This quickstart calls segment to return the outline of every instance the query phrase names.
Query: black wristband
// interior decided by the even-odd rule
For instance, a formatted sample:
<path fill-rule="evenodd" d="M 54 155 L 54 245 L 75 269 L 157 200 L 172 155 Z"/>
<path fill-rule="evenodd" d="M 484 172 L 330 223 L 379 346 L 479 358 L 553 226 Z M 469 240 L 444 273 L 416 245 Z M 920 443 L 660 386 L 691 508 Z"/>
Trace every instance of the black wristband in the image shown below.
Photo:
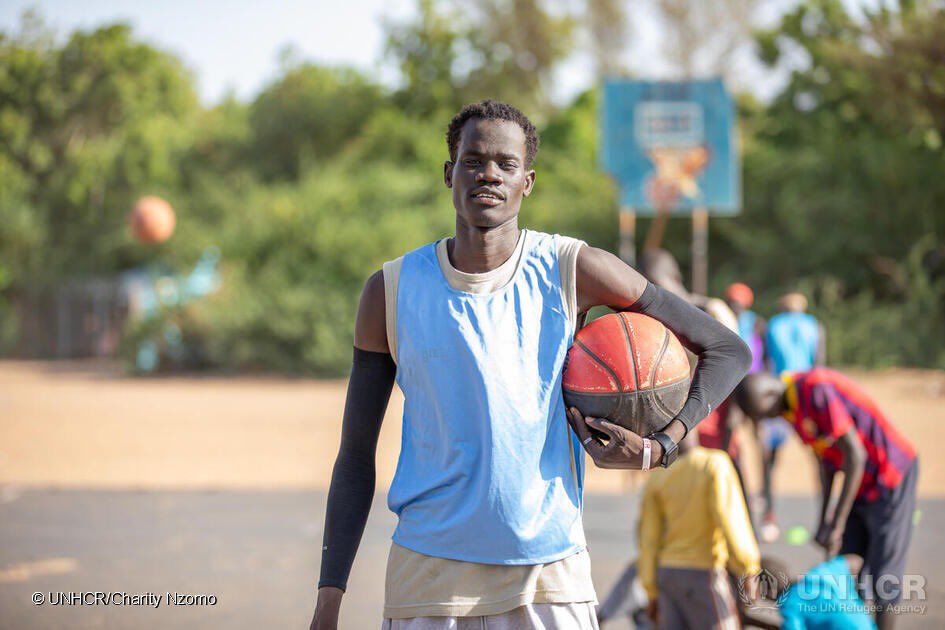
<path fill-rule="evenodd" d="M 660 432 L 650 434 L 649 438 L 658 442 L 662 449 L 662 454 L 659 465 L 666 469 L 675 462 L 678 452 L 678 445 L 666 433 Z"/>

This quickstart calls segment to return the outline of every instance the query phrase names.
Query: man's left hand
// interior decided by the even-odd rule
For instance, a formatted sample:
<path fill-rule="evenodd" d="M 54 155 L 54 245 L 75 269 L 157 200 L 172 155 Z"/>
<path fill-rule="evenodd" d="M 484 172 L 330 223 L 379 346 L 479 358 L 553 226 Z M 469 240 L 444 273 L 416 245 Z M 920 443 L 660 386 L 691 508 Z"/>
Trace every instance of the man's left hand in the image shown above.
<path fill-rule="evenodd" d="M 577 408 L 572 407 L 567 410 L 568 422 L 580 439 L 585 449 L 599 468 L 612 469 L 642 469 L 643 461 L 643 438 L 630 430 L 606 420 L 592 417 L 584 417 Z M 651 440 L 651 467 L 657 467 L 663 456 L 662 448 L 658 442 Z M 591 433 L 590 428 L 607 435 L 609 439 L 606 443 Z"/>

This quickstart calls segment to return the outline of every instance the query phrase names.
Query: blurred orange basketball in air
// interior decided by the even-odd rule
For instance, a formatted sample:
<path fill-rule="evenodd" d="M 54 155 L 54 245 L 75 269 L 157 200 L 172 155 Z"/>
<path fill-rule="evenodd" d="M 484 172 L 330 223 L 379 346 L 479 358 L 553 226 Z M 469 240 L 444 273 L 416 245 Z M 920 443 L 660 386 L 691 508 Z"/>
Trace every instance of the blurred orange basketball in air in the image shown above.
<path fill-rule="evenodd" d="M 175 214 L 170 204 L 165 200 L 155 196 L 144 196 L 137 201 L 129 217 L 130 227 L 135 238 L 144 243 L 159 243 L 168 239 L 172 234 L 175 228 L 176 220 Z"/>

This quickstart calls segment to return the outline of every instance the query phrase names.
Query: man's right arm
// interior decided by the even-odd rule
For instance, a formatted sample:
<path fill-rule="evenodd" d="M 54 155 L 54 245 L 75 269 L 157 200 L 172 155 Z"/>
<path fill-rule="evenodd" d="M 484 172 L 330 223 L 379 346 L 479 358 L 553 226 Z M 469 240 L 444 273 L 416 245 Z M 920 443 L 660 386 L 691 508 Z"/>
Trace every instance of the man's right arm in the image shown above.
<path fill-rule="evenodd" d="M 355 328 L 353 365 L 349 380 L 342 427 L 341 443 L 335 464 L 328 496 L 322 552 L 321 572 L 315 613 L 311 625 L 312 630 L 334 630 L 337 626 L 341 598 L 346 588 L 348 576 L 368 517 L 375 489 L 375 455 L 380 429 L 395 379 L 396 367 L 390 355 L 387 341 L 383 274 L 378 270 L 367 282 L 362 293 Z"/>

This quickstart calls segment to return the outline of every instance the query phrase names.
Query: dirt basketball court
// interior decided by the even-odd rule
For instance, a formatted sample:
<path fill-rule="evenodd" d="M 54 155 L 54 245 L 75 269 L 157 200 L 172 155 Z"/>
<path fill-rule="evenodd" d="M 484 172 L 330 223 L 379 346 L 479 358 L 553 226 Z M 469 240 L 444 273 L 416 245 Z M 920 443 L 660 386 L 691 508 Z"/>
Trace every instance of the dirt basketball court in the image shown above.
<path fill-rule="evenodd" d="M 126 378 L 114 364 L 87 362 L 78 363 L 0 362 L 0 484 L 20 486 L 144 489 L 324 489 L 328 485 L 339 440 L 346 382 L 275 378 Z M 945 373 L 912 369 L 852 374 L 923 452 L 929 445 L 945 443 Z M 816 474 L 807 451 L 795 440 L 791 441 L 776 472 L 776 489 L 783 494 L 807 494 L 816 491 Z M 402 399 L 396 387 L 378 448 L 378 487 L 385 490 L 393 475 L 399 450 Z M 639 475 L 589 467 L 588 492 L 616 493 L 637 485 Z M 945 496 L 945 460 L 925 456 L 920 481 L 921 496 Z M 747 472 L 751 484 L 755 467 L 749 464 Z M 749 452 L 753 441 L 741 440 Z"/>
<path fill-rule="evenodd" d="M 112 364 L 0 362 L 0 611 L 0 630 L 69 628 L 76 630 L 135 627 L 140 630 L 284 627 L 306 627 L 312 615 L 328 483 L 338 444 L 345 382 L 274 378 L 126 378 Z M 919 506 L 923 513 L 912 544 L 908 572 L 928 578 L 923 613 L 903 617 L 901 628 L 942 627 L 945 622 L 945 558 L 939 541 L 945 522 L 945 467 L 931 448 L 945 437 L 945 373 L 898 370 L 855 375 L 923 451 Z M 341 630 L 379 628 L 384 590 L 384 570 L 394 518 L 386 508 L 384 492 L 393 474 L 398 453 L 401 400 L 396 392 L 379 446 L 378 490 L 342 609 Z M 635 536 L 641 475 L 590 468 L 584 519 L 597 593 L 602 598 L 636 553 Z M 815 516 L 815 472 L 807 451 L 793 441 L 776 473 L 782 525 L 812 527 Z M 169 608 L 34 605 L 35 594 L 96 591 L 213 593 L 218 605 Z M 820 561 L 822 553 L 809 543 L 792 546 L 783 541 L 762 547 L 762 552 L 783 559 L 797 575 Z M 620 619 L 605 630 L 628 628 Z"/>

